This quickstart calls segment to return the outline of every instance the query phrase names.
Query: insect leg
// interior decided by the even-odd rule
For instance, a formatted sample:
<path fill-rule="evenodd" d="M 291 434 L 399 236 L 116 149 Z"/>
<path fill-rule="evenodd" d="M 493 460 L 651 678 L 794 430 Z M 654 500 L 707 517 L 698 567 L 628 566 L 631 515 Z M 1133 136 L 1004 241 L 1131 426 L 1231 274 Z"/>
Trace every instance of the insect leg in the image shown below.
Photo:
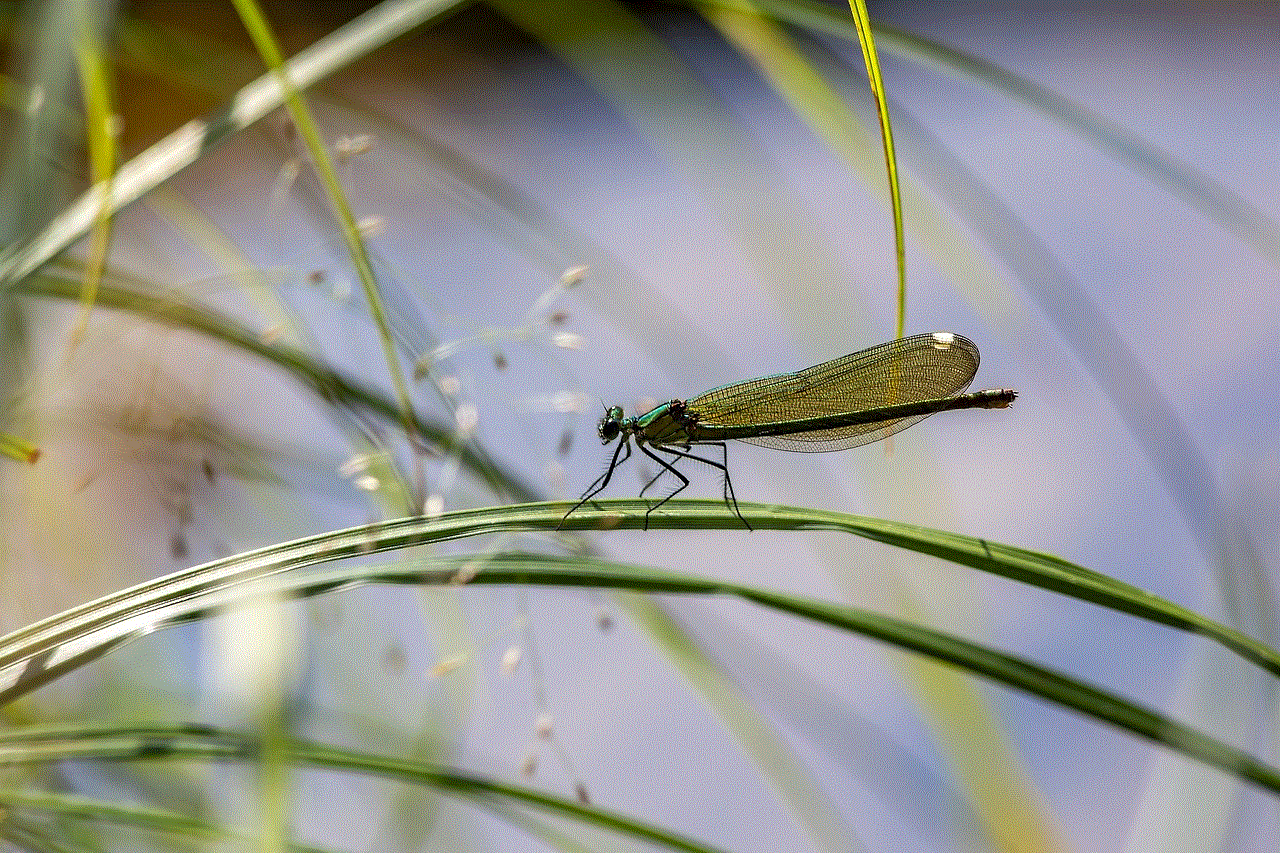
<path fill-rule="evenodd" d="M 721 440 L 720 442 L 704 442 L 705 444 L 719 446 L 722 452 L 722 459 L 721 464 L 717 466 L 709 460 L 702 460 L 721 469 L 724 476 L 724 495 L 726 505 L 730 506 L 749 531 L 754 529 L 742 515 L 738 507 L 727 464 L 727 444 Z"/>
<path fill-rule="evenodd" d="M 669 471 L 682 482 L 678 487 L 655 504 L 647 509 L 645 517 L 644 527 L 647 531 L 648 519 L 650 514 L 688 486 L 690 482 L 686 476 L 675 468 L 672 462 L 657 455 L 645 445 L 637 442 L 642 452 L 661 465 L 660 472 L 645 485 L 646 490 L 664 471 Z M 685 452 L 666 446 L 655 446 L 655 449 L 678 456 L 685 456 L 704 461 Z"/>
<path fill-rule="evenodd" d="M 577 503 L 567 511 L 556 530 L 560 530 L 565 520 L 571 514 L 607 487 L 616 468 L 631 456 L 631 444 L 625 435 L 616 449 L 605 472 L 591 484 Z M 624 447 L 626 452 L 623 454 Z"/>
<path fill-rule="evenodd" d="M 647 490 L 655 484 L 662 475 L 669 469 L 665 465 L 659 468 L 658 472 L 649 479 L 642 488 L 639 493 L 640 496 L 643 496 Z M 690 445 L 680 445 L 686 452 L 690 450 Z M 666 451 L 670 448 L 664 445 L 657 448 Z"/>
<path fill-rule="evenodd" d="M 694 454 L 685 449 L 667 445 L 654 447 L 656 449 L 672 455 L 697 461 L 720 470 L 724 476 L 724 498 L 726 506 L 730 507 L 749 531 L 754 529 L 741 513 L 738 507 L 727 465 L 727 447 L 725 442 L 699 442 L 708 446 L 719 446 L 722 452 L 722 461 L 718 461 Z M 674 473 L 683 481 L 682 485 L 649 510 L 650 513 L 686 487 L 689 481 L 668 462 L 650 453 L 642 446 L 648 455 L 660 462 L 665 469 Z M 646 487 L 656 481 L 656 475 Z"/>

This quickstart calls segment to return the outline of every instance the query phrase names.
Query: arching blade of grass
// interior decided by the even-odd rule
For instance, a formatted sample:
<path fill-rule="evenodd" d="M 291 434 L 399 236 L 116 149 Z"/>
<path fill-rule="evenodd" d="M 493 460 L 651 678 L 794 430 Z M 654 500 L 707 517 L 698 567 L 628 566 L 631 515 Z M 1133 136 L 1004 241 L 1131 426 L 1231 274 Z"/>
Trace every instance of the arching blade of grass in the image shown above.
<path fill-rule="evenodd" d="M 560 797 L 525 786 L 498 781 L 447 767 L 295 740 L 286 745 L 285 758 L 291 765 L 342 771 L 428 787 L 486 809 L 501 817 L 505 808 L 519 806 L 579 822 L 587 826 L 668 849 L 693 853 L 715 853 L 717 848 L 611 810 Z M 155 727 L 45 728 L 0 733 L 0 767 L 69 760 L 128 761 L 167 760 L 257 762 L 264 746 L 254 738 L 208 727 L 192 726 Z"/>
<path fill-rule="evenodd" d="M 456 512 L 434 519 L 412 518 L 327 533 L 198 566 L 123 591 L 58 615 L 0 639 L 0 702 L 10 701 L 133 638 L 165 626 L 203 617 L 253 597 L 312 595 L 364 583 L 467 584 L 610 588 L 636 592 L 729 595 L 913 651 L 1124 729 L 1280 794 L 1280 771 L 1221 741 L 1107 691 L 1026 660 L 937 630 L 861 609 L 707 577 L 604 562 L 595 559 L 516 554 L 434 559 L 428 566 L 376 568 L 357 566 L 321 574 L 299 570 L 334 560 L 505 530 L 552 529 L 570 504 L 561 502 Z M 1205 618 L 1129 586 L 1052 557 L 970 537 L 874 519 L 741 503 L 738 508 L 759 528 L 841 530 L 1019 579 L 1035 580 L 1039 585 L 1209 636 L 1275 672 L 1277 653 Z M 732 527 L 736 517 L 716 501 L 680 501 L 679 510 L 649 519 L 652 526 Z M 616 501 L 609 509 L 625 506 L 631 513 L 622 517 L 605 510 L 582 510 L 576 528 L 607 520 L 632 528 L 643 524 L 643 501 Z"/>
<path fill-rule="evenodd" d="M 86 631 L 102 631 L 105 639 L 165 620 L 161 613 L 175 604 L 185 604 L 193 593 L 205 595 L 290 571 L 346 558 L 498 532 L 553 529 L 562 523 L 567 530 L 641 529 L 648 505 L 641 499 L 601 500 L 562 518 L 572 502 L 549 502 L 457 511 L 434 518 L 412 517 L 328 532 L 220 559 L 140 584 L 29 626 L 0 639 L 0 702 L 11 699 L 24 663 L 41 657 L 45 667 L 65 656 L 58 647 L 75 640 L 77 652 L 87 649 Z M 1280 677 L 1280 653 L 1259 641 L 1186 608 L 1111 577 L 1046 554 L 970 536 L 887 520 L 827 511 L 741 502 L 738 507 L 752 526 L 764 530 L 823 530 L 844 532 L 929 555 L 1082 600 L 1211 639 L 1272 674 Z M 742 530 L 735 515 L 715 500 L 674 500 L 664 506 L 664 512 L 649 517 L 650 528 Z M 659 591 L 639 584 L 634 591 Z M 595 583 L 587 576 L 582 586 Z"/>
<path fill-rule="evenodd" d="M 1069 596 L 1144 619 L 1207 637 L 1274 675 L 1280 676 L 1280 653 L 1263 642 L 1174 603 L 1109 576 L 1085 568 L 1057 557 L 972 536 L 886 520 L 826 511 L 739 502 L 747 520 L 757 529 L 842 531 L 945 560 Z M 651 528 L 706 529 L 734 529 L 722 503 L 712 500 L 676 500 L 664 505 L 665 519 L 655 513 L 649 518 Z M 597 501 L 599 509 L 579 509 L 564 522 L 564 530 L 640 528 L 648 505 L 642 500 Z"/>

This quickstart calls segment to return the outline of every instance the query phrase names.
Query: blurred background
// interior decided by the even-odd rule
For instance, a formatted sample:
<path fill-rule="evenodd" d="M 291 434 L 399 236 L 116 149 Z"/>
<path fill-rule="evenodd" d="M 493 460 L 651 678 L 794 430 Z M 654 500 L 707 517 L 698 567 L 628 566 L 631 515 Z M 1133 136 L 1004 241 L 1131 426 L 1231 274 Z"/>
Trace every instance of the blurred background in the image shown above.
<path fill-rule="evenodd" d="M 984 358 L 973 387 L 1018 389 L 1011 410 L 942 413 L 885 443 L 832 454 L 791 454 L 735 443 L 728 458 L 739 500 L 818 507 L 935 527 L 1053 554 L 1161 595 L 1270 642 L 1280 483 L 1277 231 L 1280 7 L 1266 4 L 1091 5 L 871 3 L 903 184 L 907 238 L 906 333 L 951 330 L 975 340 Z M 732 381 L 801 368 L 893 338 L 898 310 L 893 233 L 882 152 L 860 50 L 842 4 L 761 3 L 765 17 L 720 4 L 501 2 L 452 6 L 307 91 L 369 249 L 415 407 L 482 451 L 534 498 L 577 498 L 608 462 L 594 429 L 604 404 L 635 411 Z M 661 598 L 661 613 L 725 674 L 694 674 L 628 601 L 549 589 L 368 587 L 293 604 L 273 629 L 233 615 L 154 633 L 8 707 L 11 722 L 146 718 L 251 726 L 263 690 L 286 696 L 291 727 L 311 738 L 427 753 L 462 769 L 576 795 L 729 850 L 1258 850 L 1278 843 L 1271 797 L 1092 721 L 879 646 L 726 599 Z M 396 516 L 511 502 L 451 456 L 412 452 L 396 420 L 341 410 L 290 375 L 182 323 L 154 323 L 134 312 L 20 285 L 3 293 L 3 430 L 40 447 L 36 465 L 0 461 L 0 614 L 5 632 L 153 576 L 299 536 Z M 838 600 L 951 630 L 1116 691 L 1274 761 L 1274 705 L 1257 670 L 1182 634 L 935 560 L 837 534 L 650 530 L 595 534 L 590 545 L 615 558 Z M 218 144 L 115 218 L 105 265 L 163 299 L 186 299 L 234 318 L 266 344 L 289 344 L 393 398 L 387 362 L 357 277 L 293 123 L 279 110 Z M 105 43 L 121 163 L 194 118 L 215 116 L 264 66 L 229 4 L 128 3 L 85 13 Z M 379 782 L 299 771 L 291 793 L 297 841 L 339 850 L 574 849 L 556 833 Z M 22 246 L 83 189 L 91 171 L 77 119 L 53 120 L 32 87 L 67 5 L 9 7 L 5 243 Z M 269 3 L 262 7 L 287 57 L 378 10 L 372 5 Z M 213 767 L 186 774 L 187 805 L 230 825 L 255 806 L 242 770 Z M 127 799 L 155 797 L 153 771 L 82 764 L 40 784 Z M 607 495 L 632 498 L 652 473 L 637 459 L 618 471 Z M 571 546 L 542 534 L 502 535 L 484 547 L 548 550 Z M 719 497 L 716 472 L 686 465 L 692 497 Z M 266 686 L 255 679 L 257 630 L 279 675 Z M 110 849 L 170 849 L 151 838 L 104 835 Z M 737 707 L 751 708 L 765 732 L 745 739 Z M 51 103 L 80 115 L 78 86 Z M 71 254 L 89 264 L 97 248 L 86 239 Z"/>

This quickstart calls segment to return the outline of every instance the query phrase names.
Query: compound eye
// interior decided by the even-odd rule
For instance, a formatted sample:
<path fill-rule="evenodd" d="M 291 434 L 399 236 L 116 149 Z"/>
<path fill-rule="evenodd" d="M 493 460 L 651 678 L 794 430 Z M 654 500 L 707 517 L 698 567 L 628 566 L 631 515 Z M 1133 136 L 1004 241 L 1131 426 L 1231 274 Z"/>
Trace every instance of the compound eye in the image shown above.
<path fill-rule="evenodd" d="M 619 436 L 623 420 L 623 411 L 621 407 L 614 406 L 607 409 L 605 417 L 598 423 L 598 433 L 603 443 L 607 444 Z"/>

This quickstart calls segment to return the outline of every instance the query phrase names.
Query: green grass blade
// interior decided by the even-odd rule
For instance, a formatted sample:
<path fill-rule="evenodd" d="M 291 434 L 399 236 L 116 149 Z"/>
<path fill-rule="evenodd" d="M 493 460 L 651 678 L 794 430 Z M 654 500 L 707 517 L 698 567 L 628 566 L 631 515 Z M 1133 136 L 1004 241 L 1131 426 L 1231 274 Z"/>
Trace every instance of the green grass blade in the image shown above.
<path fill-rule="evenodd" d="M 299 570 L 326 562 L 501 530 L 552 529 L 570 504 L 562 502 L 456 512 L 434 519 L 412 518 L 331 532 L 216 561 L 159 578 L 47 619 L 0 639 L 0 702 L 10 701 L 143 633 L 217 612 L 268 590 L 280 595 L 311 595 L 366 583 L 525 585 L 622 589 L 636 592 L 734 595 L 763 606 L 862 635 L 935 659 L 1128 731 L 1280 794 L 1280 771 L 1219 740 L 1136 703 L 1040 665 L 940 631 L 857 608 L 699 576 L 577 558 L 514 554 L 433 560 L 427 567 L 351 568 L 312 575 Z M 969 537 L 873 519 L 749 504 L 739 507 L 758 528 L 843 530 L 1012 577 L 1019 574 L 1047 579 L 1041 586 L 1071 588 L 1073 578 L 1081 597 L 1101 603 L 1112 599 L 1125 613 L 1138 609 L 1125 599 L 1142 599 L 1155 620 L 1172 625 L 1180 612 L 1187 628 L 1225 642 L 1234 632 L 1158 598 L 1054 558 Z M 681 501 L 684 516 L 702 512 L 706 526 L 717 519 L 730 527 L 737 518 L 717 502 Z M 1243 637 L 1235 645 L 1274 663 L 1276 653 Z M 602 521 L 606 511 L 584 511 L 573 526 Z M 642 511 L 621 519 L 632 528 L 643 523 Z M 666 515 L 650 520 L 651 526 L 670 526 Z M 643 502 L 608 502 L 641 509 Z"/>
<path fill-rule="evenodd" d="M 97 642 L 119 643 L 135 632 L 164 621 L 189 604 L 192 591 L 207 595 L 250 581 L 339 559 L 505 531 L 552 530 L 563 521 L 565 529 L 641 529 L 647 504 L 640 500 L 608 500 L 585 506 L 564 520 L 569 501 L 464 510 L 432 518 L 412 517 L 339 530 L 275 545 L 183 570 L 107 596 L 0 638 L 0 702 L 32 689 L 28 682 L 46 668 L 92 649 Z M 885 520 L 838 513 L 740 502 L 741 513 L 756 529 L 841 531 L 940 558 L 1209 638 L 1272 674 L 1280 676 L 1280 652 L 1236 630 L 1138 588 L 1052 556 L 978 538 Z M 741 530 L 741 521 L 719 501 L 676 500 L 648 519 L 649 528 Z M 635 591 L 672 591 L 667 585 L 659 589 L 636 584 Z M 582 586 L 605 581 L 584 575 Z M 703 580 L 693 591 L 708 591 Z M 39 657 L 40 668 L 25 668 Z"/>
<path fill-rule="evenodd" d="M 913 59 L 943 72 L 973 80 L 985 90 L 1001 91 L 1082 135 L 1115 160 L 1162 187 L 1249 244 L 1255 250 L 1280 266 L 1280 224 L 1239 194 L 1189 164 L 1177 158 L 1123 126 L 1073 100 L 987 60 L 903 30 L 877 23 L 873 27 L 881 51 Z M 752 0 L 754 8 L 791 24 L 852 41 L 859 36 L 848 15 L 819 0 Z M 743 0 L 699 0 L 699 6 L 709 2 L 741 9 Z"/>
<path fill-rule="evenodd" d="M 1280 653 L 1263 642 L 1174 603 L 1116 579 L 1052 556 L 971 536 L 880 519 L 823 511 L 739 502 L 739 509 L 756 529 L 840 531 L 925 554 L 1058 593 L 1209 638 L 1272 674 L 1280 677 Z M 731 522 L 735 517 L 721 502 L 710 500 L 674 500 L 663 506 L 664 519 L 657 513 L 649 517 L 649 529 L 665 528 L 694 529 L 738 529 Z M 647 505 L 643 500 L 597 501 L 598 509 L 581 508 L 564 521 L 563 530 L 642 528 Z"/>
<path fill-rule="evenodd" d="M 18 436 L 7 433 L 0 432 L 0 454 L 17 461 L 29 464 L 35 464 L 41 456 L 41 451 L 39 447 Z"/>
<path fill-rule="evenodd" d="M 315 118 L 305 100 L 290 80 L 282 53 L 260 6 L 253 0 L 232 0 L 259 53 L 280 84 L 289 113 L 305 145 L 346 244 L 349 257 L 360 281 L 369 310 L 376 327 L 398 405 L 402 424 L 411 442 L 416 438 L 414 411 L 382 298 L 363 237 Z M 417 501 L 421 501 L 426 495 L 418 494 Z M 419 481 L 420 490 L 426 487 Z"/>
<path fill-rule="evenodd" d="M 882 139 L 886 172 L 889 184 L 893 216 L 899 285 L 898 290 L 897 336 L 902 337 L 905 332 L 906 282 L 905 251 L 905 232 L 903 220 L 903 211 L 895 150 L 888 102 L 881 74 L 871 21 L 864 0 L 850 0 L 849 4 L 876 108 Z"/>
<path fill-rule="evenodd" d="M 79 73 L 85 116 L 85 132 L 91 179 L 107 188 L 104 198 L 109 198 L 118 155 L 116 120 L 107 58 L 104 54 L 100 34 L 86 27 L 77 41 L 74 52 Z M 80 315 L 71 337 L 78 342 L 84 335 L 101 278 L 106 267 L 110 249 L 113 215 L 109 205 L 104 204 L 93 227 L 88 259 L 85 272 Z"/>
<path fill-rule="evenodd" d="M 87 234 L 103 211 L 116 212 L 200 159 L 204 152 L 283 105 L 286 93 L 275 73 L 269 73 L 240 89 L 221 113 L 183 126 L 121 166 L 109 184 L 98 183 L 69 205 L 35 238 L 0 255 L 0 292 L 22 280 Z M 460 4 L 461 0 L 388 0 L 316 42 L 284 64 L 283 71 L 296 89 L 304 89 L 422 23 Z"/>
<path fill-rule="evenodd" d="M 188 842 L 194 841 L 225 846 L 229 841 L 242 845 L 251 840 L 245 836 L 178 812 L 120 803 L 63 793 L 41 793 L 24 790 L 0 789 L 0 805 L 8 815 L 34 813 L 55 817 L 60 820 L 68 818 L 98 824 L 111 824 L 164 833 Z M 294 844 L 287 849 L 301 853 L 322 853 L 326 849 Z"/>
<path fill-rule="evenodd" d="M 394 422 L 402 415 L 395 401 L 373 388 L 334 369 L 316 357 L 278 341 L 270 343 L 263 341 L 261 336 L 230 317 L 173 292 L 160 293 L 144 281 L 112 272 L 100 283 L 96 303 L 101 307 L 126 311 L 148 319 L 204 335 L 281 368 L 329 403 L 368 412 Z M 488 483 L 497 493 L 528 501 L 538 495 L 534 489 L 489 460 L 482 450 L 458 438 L 455 426 L 440 424 L 414 414 L 416 434 L 450 454 L 456 454 L 462 466 Z M 80 283 L 75 271 L 55 264 L 21 283 L 17 291 L 33 296 L 71 300 L 79 299 Z"/>
<path fill-rule="evenodd" d="M 566 530 L 641 529 L 648 504 L 641 500 L 609 500 L 582 507 L 567 519 L 562 518 L 572 502 L 553 502 L 464 510 L 433 518 L 411 517 L 329 532 L 264 548 L 183 570 L 113 594 L 0 638 L 0 697 L 8 699 L 24 661 L 53 653 L 64 641 L 83 638 L 84 629 L 106 629 L 119 620 L 143 619 L 141 624 L 153 624 L 161 608 L 186 600 L 193 582 L 204 592 L 294 569 L 361 555 L 503 531 L 552 530 L 562 523 Z M 798 508 L 740 503 L 741 514 L 757 529 L 841 531 L 940 558 L 1209 638 L 1274 675 L 1280 675 L 1280 652 L 1236 630 L 1131 585 L 1052 556 L 974 537 L 875 518 Z M 650 528 L 741 530 L 741 522 L 717 500 L 675 500 L 647 520 Z"/>
<path fill-rule="evenodd" d="M 849 138 L 859 121 L 842 96 L 834 90 L 780 27 L 750 4 L 696 3 L 696 8 L 738 50 L 751 61 L 774 89 L 832 151 L 845 158 L 856 172 L 858 147 Z M 857 29 L 871 88 L 877 108 L 894 226 L 898 280 L 897 337 L 904 335 L 906 294 L 905 243 L 900 186 L 885 95 L 869 23 Z M 857 2 L 853 14 L 865 16 L 865 8 Z"/>
<path fill-rule="evenodd" d="M 424 786 L 464 800 L 501 816 L 512 804 L 568 819 L 636 841 L 686 853 L 715 853 L 717 848 L 614 811 L 553 795 L 528 787 L 494 780 L 443 766 L 294 740 L 286 748 L 286 758 L 292 765 L 329 769 L 392 780 L 411 785 Z M 67 760 L 126 761 L 168 760 L 258 762 L 264 745 L 257 739 L 204 726 L 146 726 L 133 728 L 117 727 L 45 728 L 0 732 L 0 766 L 17 766 Z"/>

